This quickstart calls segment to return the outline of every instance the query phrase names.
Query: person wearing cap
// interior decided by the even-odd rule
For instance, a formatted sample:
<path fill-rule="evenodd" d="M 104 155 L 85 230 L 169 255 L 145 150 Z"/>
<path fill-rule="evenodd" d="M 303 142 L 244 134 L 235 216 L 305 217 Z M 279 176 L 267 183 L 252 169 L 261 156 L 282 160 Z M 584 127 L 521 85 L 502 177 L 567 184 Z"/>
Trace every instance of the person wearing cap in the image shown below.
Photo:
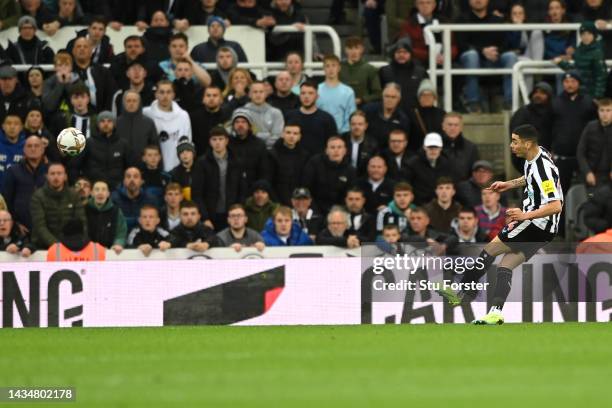
<path fill-rule="evenodd" d="M 228 210 L 231 205 L 244 202 L 247 192 L 247 184 L 243 166 L 233 150 L 228 150 L 229 136 L 226 130 L 221 126 L 217 126 L 210 130 L 209 139 L 210 149 L 198 158 L 194 166 L 192 182 L 192 198 L 198 205 L 202 214 L 202 218 L 218 231 L 224 228 L 227 223 Z"/>
<path fill-rule="evenodd" d="M 456 200 L 465 207 L 472 208 L 482 203 L 481 198 L 481 191 L 486 188 L 492 183 L 494 174 L 491 162 L 484 160 L 478 160 L 472 165 L 471 172 L 471 176 L 472 177 L 457 184 L 457 189 Z M 506 201 L 504 193 L 504 202 Z"/>
<path fill-rule="evenodd" d="M 579 31 L 581 40 L 575 51 L 571 57 L 573 62 L 568 61 L 568 58 L 559 56 L 552 61 L 559 65 L 564 71 L 577 70 L 581 78 L 581 84 L 586 94 L 594 98 L 599 98 L 604 95 L 606 86 L 607 67 L 605 62 L 602 43 L 599 34 L 594 22 L 590 21 L 586 21 L 581 24 Z"/>
<path fill-rule="evenodd" d="M 63 127 L 73 127 L 79 129 L 88 139 L 93 136 L 97 130 L 97 115 L 91 111 L 89 89 L 84 83 L 79 81 L 70 86 L 69 90 L 70 100 L 70 111 L 65 113 Z M 58 132 L 62 130 L 59 128 Z"/>
<path fill-rule="evenodd" d="M 409 182 L 412 186 L 414 190 L 415 204 L 420 205 L 424 204 L 432 200 L 435 196 L 435 191 L 436 181 L 441 177 L 448 177 L 453 178 L 452 168 L 450 160 L 443 154 L 443 140 L 439 133 L 430 133 L 425 137 L 423 148 L 416 156 L 412 157 L 408 163 Z"/>
<path fill-rule="evenodd" d="M 530 102 L 526 105 L 520 107 L 511 117 L 509 129 L 511 135 L 511 131 L 521 125 L 528 124 L 535 126 L 541 136 L 540 145 L 550 150 L 550 146 L 552 139 L 552 109 L 553 89 L 551 85 L 544 81 L 539 81 L 534 87 L 529 96 Z M 524 160 L 512 154 L 512 162 L 517 171 L 523 171 Z"/>
<path fill-rule="evenodd" d="M 577 148 L 577 158 L 580 172 L 586 183 L 588 191 L 598 186 L 610 183 L 612 179 L 612 99 L 608 98 L 603 98 L 598 101 L 598 120 L 591 121 L 587 124 L 582 133 Z"/>
<path fill-rule="evenodd" d="M 17 70 L 9 65 L 0 66 L 0 121 L 2 121 L 9 111 L 12 112 L 17 113 L 21 116 L 24 117 L 27 112 L 27 108 L 30 100 L 26 89 L 19 83 Z"/>
<path fill-rule="evenodd" d="M 116 122 L 116 117 L 111 111 L 102 111 L 97 118 L 97 130 L 89 139 L 82 157 L 84 173 L 90 180 L 103 180 L 107 181 L 111 191 L 120 186 L 124 171 L 129 166 L 130 149 L 125 140 L 119 137 L 115 130 Z"/>
<path fill-rule="evenodd" d="M 220 47 L 228 47 L 234 50 L 236 54 L 238 62 L 248 62 L 248 59 L 242 47 L 238 42 L 227 40 L 224 37 L 226 26 L 228 26 L 229 21 L 224 18 L 222 14 L 215 14 L 210 16 L 200 24 L 207 24 L 209 37 L 206 41 L 196 45 L 191 51 L 191 56 L 194 61 L 202 63 L 212 63 L 216 62 L 217 53 Z M 216 0 L 203 0 L 203 3 L 216 3 Z M 215 11 L 219 11 L 215 5 Z"/>
<path fill-rule="evenodd" d="M 179 164 L 170 171 L 171 179 L 172 181 L 180 184 L 182 188 L 182 193 L 186 200 L 192 200 L 192 188 L 193 168 L 196 157 L 195 145 L 185 136 L 179 138 L 176 150 L 176 153 L 179 159 Z"/>
<path fill-rule="evenodd" d="M 341 64 L 340 77 L 340 81 L 351 87 L 355 93 L 357 106 L 361 107 L 365 104 L 380 100 L 382 91 L 380 83 L 380 79 L 376 68 L 363 59 L 365 48 L 362 38 L 357 36 L 352 36 L 346 40 L 344 49 L 347 57 Z"/>
<path fill-rule="evenodd" d="M 266 222 L 280 205 L 272 200 L 273 191 L 270 183 L 266 180 L 257 180 L 252 187 L 252 195 L 246 199 L 245 208 L 248 219 L 247 226 L 257 231 L 262 231 Z"/>
<path fill-rule="evenodd" d="M 271 180 L 271 167 L 267 149 L 264 141 L 258 138 L 253 134 L 252 127 L 252 120 L 250 112 L 242 107 L 233 111 L 231 122 L 229 147 L 241 163 L 245 172 L 247 185 L 251 186 L 255 181 L 263 179 L 267 180 Z"/>
<path fill-rule="evenodd" d="M 309 189 L 305 187 L 298 187 L 292 192 L 291 199 L 291 206 L 292 220 L 298 224 L 304 233 L 314 241 L 316 237 L 324 225 L 324 218 L 316 209 L 312 207 L 313 202 L 311 193 Z"/>
<path fill-rule="evenodd" d="M 54 52 L 49 46 L 47 41 L 40 40 L 36 34 L 36 20 L 30 16 L 26 15 L 20 18 L 18 22 L 19 36 L 16 42 L 9 41 L 8 47 L 6 52 L 8 56 L 14 64 L 29 64 L 33 65 L 52 64 L 54 57 Z"/>
<path fill-rule="evenodd" d="M 424 79 L 419 86 L 417 93 L 417 106 L 409 113 L 410 131 L 411 145 L 416 149 L 421 145 L 426 134 L 433 132 L 443 134 L 443 129 L 442 125 L 446 112 L 437 106 L 438 95 L 432 83 L 429 79 Z"/>
<path fill-rule="evenodd" d="M 564 74 L 563 83 L 563 92 L 552 100 L 552 138 L 550 146 L 550 151 L 559 171 L 560 182 L 564 193 L 568 191 L 573 176 L 578 167 L 576 156 L 577 148 L 581 135 L 587 123 L 597 118 L 596 107 L 591 97 L 582 93 L 580 88 L 581 78 L 577 71 L 569 71 Z M 561 228 L 565 225 L 561 222 Z"/>
<path fill-rule="evenodd" d="M 128 83 L 126 87 L 117 91 L 113 96 L 112 110 L 115 114 L 120 115 L 123 113 L 123 98 L 127 91 L 133 91 L 138 93 L 140 97 L 140 102 L 143 107 L 150 106 L 155 99 L 155 91 L 153 86 L 148 79 L 148 75 L 145 61 L 141 58 L 137 58 L 129 62 L 124 75 L 128 79 Z"/>
<path fill-rule="evenodd" d="M 452 171 L 455 179 L 459 182 L 468 179 L 470 176 L 473 165 L 479 158 L 479 153 L 477 145 L 467 139 L 463 134 L 463 116 L 458 113 L 452 112 L 445 115 L 442 124 L 444 138 L 444 146 L 443 153 L 448 157 L 451 162 Z"/>
<path fill-rule="evenodd" d="M 4 178 L 7 172 L 12 165 L 22 160 L 25 141 L 25 134 L 23 131 L 23 124 L 21 116 L 16 112 L 9 111 L 2 121 L 2 128 L 0 131 L 0 189 L 2 189 Z"/>
<path fill-rule="evenodd" d="M 409 38 L 404 37 L 399 39 L 389 50 L 391 61 L 389 65 L 381 68 L 379 72 L 381 84 L 383 88 L 389 83 L 393 82 L 400 85 L 401 93 L 402 97 L 400 107 L 406 115 L 417 105 L 417 91 L 420 83 L 426 76 L 426 71 L 412 56 L 412 47 Z"/>
<path fill-rule="evenodd" d="M 302 178 L 302 172 L 305 165 L 309 158 L 309 154 L 303 147 L 301 143 L 301 130 L 298 124 L 291 123 L 287 123 L 284 127 L 281 138 L 274 145 L 270 153 L 271 172 L 272 176 L 271 180 L 278 197 L 279 202 L 284 205 L 290 205 L 292 192 L 298 187 Z"/>

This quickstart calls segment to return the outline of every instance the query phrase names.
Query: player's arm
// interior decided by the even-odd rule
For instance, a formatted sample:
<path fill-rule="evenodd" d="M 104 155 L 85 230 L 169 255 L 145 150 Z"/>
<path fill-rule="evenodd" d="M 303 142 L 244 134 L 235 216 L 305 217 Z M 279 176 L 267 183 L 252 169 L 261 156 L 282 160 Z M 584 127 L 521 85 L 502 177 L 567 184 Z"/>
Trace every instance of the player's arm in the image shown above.
<path fill-rule="evenodd" d="M 487 189 L 497 192 L 503 192 L 511 189 L 518 188 L 526 186 L 526 181 L 524 176 L 520 176 L 522 177 L 507 181 L 497 181 L 491 184 L 491 186 Z"/>
<path fill-rule="evenodd" d="M 518 208 L 512 208 L 507 210 L 506 214 L 510 221 L 518 221 L 534 219 L 539 218 L 544 218 L 556 214 L 560 213 L 562 210 L 562 204 L 561 200 L 554 200 L 540 207 L 539 209 L 527 212 L 522 212 L 522 210 Z"/>

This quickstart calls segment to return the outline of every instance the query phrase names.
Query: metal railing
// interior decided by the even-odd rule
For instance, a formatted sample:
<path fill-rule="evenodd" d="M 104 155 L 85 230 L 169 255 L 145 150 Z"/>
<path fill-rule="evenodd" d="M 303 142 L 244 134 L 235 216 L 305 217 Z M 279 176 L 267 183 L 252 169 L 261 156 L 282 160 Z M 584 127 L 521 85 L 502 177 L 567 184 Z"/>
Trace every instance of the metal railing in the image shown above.
<path fill-rule="evenodd" d="M 518 31 L 531 31 L 535 30 L 548 31 L 576 31 L 578 36 L 578 30 L 581 24 L 573 23 L 564 23 L 562 24 L 445 24 L 429 25 L 424 28 L 424 35 L 427 40 L 429 48 L 429 76 L 434 86 L 438 83 L 436 80 L 438 76 L 443 76 L 444 98 L 444 109 L 448 111 L 452 110 L 452 76 L 457 75 L 513 75 L 513 69 L 507 68 L 484 68 L 472 69 L 452 68 L 451 52 L 452 48 L 451 35 L 452 32 L 471 32 L 475 31 L 484 32 L 492 32 L 501 31 L 505 32 Z M 442 33 L 442 47 L 443 63 L 441 72 L 436 63 L 436 45 L 434 33 Z"/>

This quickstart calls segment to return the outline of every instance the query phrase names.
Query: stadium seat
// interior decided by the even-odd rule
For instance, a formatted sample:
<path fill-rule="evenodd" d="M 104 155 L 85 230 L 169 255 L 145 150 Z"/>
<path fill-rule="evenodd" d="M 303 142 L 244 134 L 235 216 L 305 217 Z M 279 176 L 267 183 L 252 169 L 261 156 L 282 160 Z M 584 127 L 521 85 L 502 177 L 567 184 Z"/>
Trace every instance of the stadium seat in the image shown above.
<path fill-rule="evenodd" d="M 572 242 L 578 239 L 582 239 L 588 235 L 588 232 L 584 224 L 583 217 L 580 217 L 579 210 L 580 206 L 587 201 L 587 196 L 585 184 L 576 184 L 570 188 L 565 197 L 565 238 L 567 242 Z"/>

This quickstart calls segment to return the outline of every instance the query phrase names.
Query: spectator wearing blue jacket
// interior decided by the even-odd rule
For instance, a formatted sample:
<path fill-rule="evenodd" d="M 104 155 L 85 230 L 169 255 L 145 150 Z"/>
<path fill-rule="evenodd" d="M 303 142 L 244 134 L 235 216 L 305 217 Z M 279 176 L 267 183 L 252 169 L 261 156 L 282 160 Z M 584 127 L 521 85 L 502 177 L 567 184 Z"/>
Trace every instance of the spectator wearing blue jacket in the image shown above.
<path fill-rule="evenodd" d="M 144 191 L 143 187 L 144 181 L 140 170 L 136 167 L 128 167 L 125 171 L 122 186 L 113 192 L 111 198 L 115 205 L 119 207 L 125 218 L 127 226 L 127 230 L 130 231 L 137 226 L 141 208 L 146 204 L 156 206 L 156 199 L 148 193 Z"/>
<path fill-rule="evenodd" d="M 0 132 L 0 190 L 2 187 L 4 178 L 8 169 L 14 164 L 20 161 L 23 157 L 23 152 L 25 141 L 25 134 L 23 131 L 23 123 L 21 118 L 16 112 L 9 112 L 5 117 L 2 123 L 2 129 Z"/>
<path fill-rule="evenodd" d="M 266 223 L 263 231 L 261 234 L 267 246 L 299 246 L 312 245 L 313 243 L 309 236 L 304 232 L 297 222 L 293 221 L 291 209 L 285 206 L 280 206 L 274 211 L 273 215 Z"/>

